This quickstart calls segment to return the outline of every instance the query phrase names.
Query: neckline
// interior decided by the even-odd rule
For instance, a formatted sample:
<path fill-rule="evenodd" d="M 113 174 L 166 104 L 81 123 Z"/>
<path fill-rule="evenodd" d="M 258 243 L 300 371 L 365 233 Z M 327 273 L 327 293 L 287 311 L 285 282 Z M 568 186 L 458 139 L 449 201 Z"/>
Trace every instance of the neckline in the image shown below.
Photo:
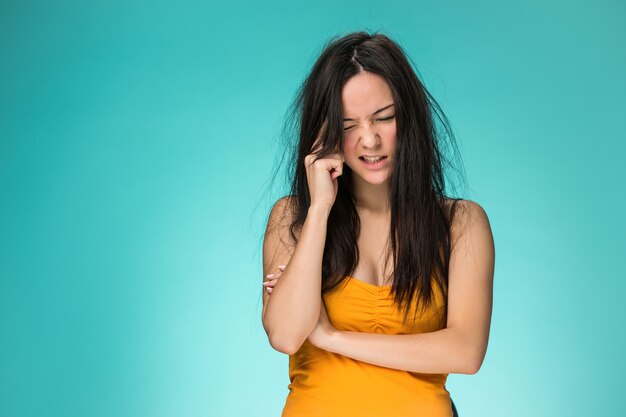
<path fill-rule="evenodd" d="M 391 285 L 377 285 L 368 283 L 360 280 L 350 275 L 346 275 L 346 276 L 349 280 L 366 287 L 373 288 L 381 290 L 385 289 L 389 289 L 393 286 Z"/>

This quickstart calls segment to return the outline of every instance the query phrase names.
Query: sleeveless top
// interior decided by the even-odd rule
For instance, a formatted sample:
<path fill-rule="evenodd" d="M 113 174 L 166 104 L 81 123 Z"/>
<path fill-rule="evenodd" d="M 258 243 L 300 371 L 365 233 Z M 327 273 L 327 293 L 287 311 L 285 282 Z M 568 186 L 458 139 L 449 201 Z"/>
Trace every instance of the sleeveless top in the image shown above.
<path fill-rule="evenodd" d="M 449 417 L 453 416 L 450 396 L 445 386 L 448 374 L 417 373 L 374 365 L 320 349 L 310 343 L 307 338 L 296 353 L 289 355 L 289 391 L 281 417 Z M 394 304 L 391 294 L 391 286 L 377 286 L 347 276 L 339 285 L 322 297 L 330 321 L 337 330 L 385 334 L 404 334 L 432 332 L 443 328 L 440 324 L 440 315 L 444 307 L 442 293 L 433 281 L 434 301 L 424 313 L 413 318 L 417 301 L 413 300 L 407 323 L 403 324 L 402 312 Z"/>

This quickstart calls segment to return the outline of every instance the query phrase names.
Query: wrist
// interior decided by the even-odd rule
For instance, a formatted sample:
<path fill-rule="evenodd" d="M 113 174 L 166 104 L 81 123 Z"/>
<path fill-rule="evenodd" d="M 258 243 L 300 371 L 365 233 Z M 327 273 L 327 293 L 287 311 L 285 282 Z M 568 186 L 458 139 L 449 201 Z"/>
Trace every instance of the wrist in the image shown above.
<path fill-rule="evenodd" d="M 332 206 L 332 204 L 322 203 L 314 203 L 309 206 L 308 210 L 308 214 L 324 216 L 329 216 Z"/>
<path fill-rule="evenodd" d="M 320 348 L 327 351 L 335 353 L 335 347 L 338 346 L 339 340 L 341 336 L 341 332 L 333 328 L 326 333 L 324 339 L 321 344 Z"/>

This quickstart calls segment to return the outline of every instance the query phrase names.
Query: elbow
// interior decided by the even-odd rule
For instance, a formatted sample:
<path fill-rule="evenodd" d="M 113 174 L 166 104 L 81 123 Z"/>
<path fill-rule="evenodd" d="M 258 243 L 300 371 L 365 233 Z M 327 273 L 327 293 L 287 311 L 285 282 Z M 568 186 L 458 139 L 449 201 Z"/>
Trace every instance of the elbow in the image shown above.
<path fill-rule="evenodd" d="M 464 374 L 471 375 L 473 375 L 477 373 L 480 368 L 481 365 L 474 362 L 470 362 L 468 366 L 466 366 Z"/>
<path fill-rule="evenodd" d="M 285 354 L 290 355 L 294 353 L 299 349 L 299 345 L 290 340 L 291 338 L 278 335 L 276 331 L 272 331 L 270 327 L 263 321 L 263 326 L 267 335 L 269 343 L 272 348 L 277 351 Z"/>
<path fill-rule="evenodd" d="M 477 373 L 480 369 L 482 365 L 484 358 L 484 354 L 476 354 L 475 355 L 473 351 L 471 354 L 467 355 L 465 370 L 464 374 L 473 375 Z"/>
<path fill-rule="evenodd" d="M 264 321 L 263 325 L 268 338 L 269 343 L 272 348 L 277 351 L 285 354 L 290 355 L 293 353 L 293 349 L 290 343 L 285 338 L 281 338 L 276 336 L 275 332 L 272 332 L 270 328 L 269 328 Z"/>
<path fill-rule="evenodd" d="M 263 323 L 271 347 L 275 350 L 288 355 L 291 355 L 297 352 L 308 337 L 317 322 L 313 322 L 310 326 L 306 326 L 308 330 L 295 332 L 292 330 L 293 326 L 285 327 L 284 323 L 271 323 L 271 324 L 264 320 Z M 275 324 L 283 324 L 279 328 Z M 300 328 L 302 326 L 296 326 L 296 328 Z"/>
<path fill-rule="evenodd" d="M 293 354 L 294 350 L 291 343 L 288 342 L 287 338 L 283 337 L 277 337 L 275 329 L 274 332 L 269 324 L 265 319 L 265 316 L 263 316 L 262 321 L 263 327 L 267 335 L 270 346 L 275 350 L 282 353 L 289 355 Z"/>
<path fill-rule="evenodd" d="M 284 354 L 291 355 L 298 351 L 303 342 L 296 339 L 295 335 L 284 334 L 284 332 L 277 332 L 276 329 L 273 330 L 265 326 L 266 333 L 270 344 L 273 349 Z"/>
<path fill-rule="evenodd" d="M 269 337 L 269 342 L 273 349 L 282 353 L 289 355 L 291 355 L 297 352 L 299 348 L 298 344 L 288 340 L 276 338 Z"/>

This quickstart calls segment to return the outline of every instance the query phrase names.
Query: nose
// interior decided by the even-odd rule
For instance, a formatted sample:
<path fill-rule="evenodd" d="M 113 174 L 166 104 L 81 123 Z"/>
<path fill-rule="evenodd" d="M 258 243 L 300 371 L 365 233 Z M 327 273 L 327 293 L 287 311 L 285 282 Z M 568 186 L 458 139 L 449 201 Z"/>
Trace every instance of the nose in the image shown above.
<path fill-rule="evenodd" d="M 361 136 L 361 141 L 363 146 L 369 148 L 375 147 L 379 142 L 379 138 L 376 131 L 374 122 L 364 122 L 359 126 L 364 127 L 363 133 Z"/>

